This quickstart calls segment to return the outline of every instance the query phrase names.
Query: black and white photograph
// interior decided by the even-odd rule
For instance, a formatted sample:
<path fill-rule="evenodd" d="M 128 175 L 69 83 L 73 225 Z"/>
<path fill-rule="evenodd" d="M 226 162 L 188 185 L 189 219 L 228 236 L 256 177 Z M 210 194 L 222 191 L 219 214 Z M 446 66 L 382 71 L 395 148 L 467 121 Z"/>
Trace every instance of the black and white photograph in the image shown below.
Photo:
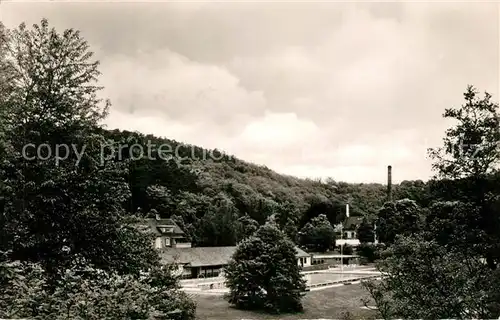
<path fill-rule="evenodd" d="M 0 0 L 0 320 L 281 320 L 500 319 L 500 1 L 464 1 L 188 0 L 29 0 Z"/>

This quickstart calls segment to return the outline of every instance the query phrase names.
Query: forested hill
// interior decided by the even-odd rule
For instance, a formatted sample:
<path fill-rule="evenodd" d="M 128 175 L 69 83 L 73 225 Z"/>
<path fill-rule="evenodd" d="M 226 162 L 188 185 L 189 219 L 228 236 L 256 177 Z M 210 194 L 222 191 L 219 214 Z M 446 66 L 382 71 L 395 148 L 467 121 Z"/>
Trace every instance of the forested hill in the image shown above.
<path fill-rule="evenodd" d="M 335 181 L 333 177 L 324 181 L 316 181 L 279 174 L 265 167 L 243 161 L 215 150 L 209 150 L 168 139 L 133 132 L 115 130 L 102 132 L 105 137 L 114 142 L 115 157 L 117 161 L 129 161 L 128 179 L 132 193 L 131 200 L 126 204 L 128 212 L 150 215 L 157 213 L 164 217 L 172 217 L 189 235 L 194 245 L 213 246 L 234 245 L 243 229 L 255 223 L 263 224 L 272 214 L 291 237 L 295 238 L 298 231 L 309 221 L 320 214 L 325 214 L 332 224 L 340 221 L 345 216 L 345 205 L 350 198 L 350 212 L 352 216 L 373 215 L 382 205 L 386 199 L 386 186 L 381 184 L 353 184 Z M 424 194 L 425 184 L 421 181 L 408 181 L 394 187 L 394 198 L 414 198 Z M 161 144 L 164 154 L 173 156 L 171 160 L 160 159 L 157 152 Z M 108 157 L 112 154 L 112 146 L 104 149 L 103 154 Z M 139 144 L 145 154 L 141 158 Z"/>

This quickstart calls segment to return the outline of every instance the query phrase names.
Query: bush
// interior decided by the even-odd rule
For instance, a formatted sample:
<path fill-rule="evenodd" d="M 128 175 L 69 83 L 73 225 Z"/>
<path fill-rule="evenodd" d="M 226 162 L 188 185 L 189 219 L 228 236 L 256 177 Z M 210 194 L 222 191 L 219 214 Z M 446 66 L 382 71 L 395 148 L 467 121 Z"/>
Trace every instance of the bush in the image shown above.
<path fill-rule="evenodd" d="M 345 244 L 342 249 L 342 253 L 345 255 L 352 255 L 354 251 L 353 247 L 351 245 L 347 244 Z M 340 245 L 339 247 L 339 252 L 340 250 Z"/>
<path fill-rule="evenodd" d="M 120 275 L 89 267 L 80 260 L 57 279 L 54 284 L 48 286 L 48 280 L 44 271 L 39 264 L 12 262 L 0 262 L 0 282 L 3 292 L 0 296 L 0 318 L 59 319 L 171 319 L 169 312 L 176 311 L 175 319 L 190 320 L 195 318 L 195 304 L 184 292 L 180 291 L 172 280 L 169 270 L 156 270 L 138 277 L 127 275 Z"/>
<path fill-rule="evenodd" d="M 372 263 L 380 258 L 381 251 L 383 250 L 384 246 L 380 244 L 377 245 L 373 244 L 361 243 L 357 248 L 356 250 L 358 255 L 362 258 L 361 261 L 362 264 L 367 263 Z"/>
<path fill-rule="evenodd" d="M 231 260 L 225 269 L 227 285 L 230 291 L 227 298 L 230 303 L 241 309 L 263 310 L 272 313 L 296 312 L 302 310 L 301 298 L 306 288 L 305 281 L 302 276 L 300 268 L 297 264 L 295 246 L 276 225 L 268 223 L 258 229 L 254 235 L 240 242 Z"/>

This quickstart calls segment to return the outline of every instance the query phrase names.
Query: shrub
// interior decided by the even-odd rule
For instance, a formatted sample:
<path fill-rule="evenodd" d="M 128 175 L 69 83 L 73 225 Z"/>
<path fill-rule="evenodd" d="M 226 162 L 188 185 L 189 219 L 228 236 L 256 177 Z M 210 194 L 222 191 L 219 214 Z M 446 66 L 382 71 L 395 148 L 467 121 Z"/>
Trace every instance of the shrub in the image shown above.
<path fill-rule="evenodd" d="M 342 253 L 345 255 L 352 255 L 354 251 L 353 247 L 351 245 L 347 244 L 345 244 L 342 249 Z M 340 251 L 340 248 L 339 249 Z"/>
<path fill-rule="evenodd" d="M 383 248 L 384 248 L 383 245 L 377 245 L 373 244 L 361 243 L 357 248 L 357 253 L 361 258 L 362 256 L 361 263 L 372 263 L 380 258 L 380 253 Z"/>
<path fill-rule="evenodd" d="M 46 274 L 39 264 L 12 262 L 0 262 L 0 283 L 4 292 L 0 296 L 0 317 L 7 318 L 52 319 L 56 320 L 63 319 L 172 319 L 168 312 L 175 311 L 175 319 L 190 320 L 195 318 L 195 303 L 171 281 L 170 270 L 154 270 L 139 277 L 135 277 L 131 275 L 120 275 L 93 268 L 88 266 L 81 260 L 76 263 L 57 279 L 54 284 L 48 286 Z"/>

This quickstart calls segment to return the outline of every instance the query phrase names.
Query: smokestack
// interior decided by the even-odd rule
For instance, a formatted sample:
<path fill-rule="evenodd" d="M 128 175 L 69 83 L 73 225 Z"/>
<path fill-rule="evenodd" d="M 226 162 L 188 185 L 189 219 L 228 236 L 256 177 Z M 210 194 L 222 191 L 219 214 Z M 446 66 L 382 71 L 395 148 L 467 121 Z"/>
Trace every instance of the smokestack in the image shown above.
<path fill-rule="evenodd" d="M 392 201 L 392 167 L 390 164 L 387 169 L 387 195 L 388 201 Z"/>

